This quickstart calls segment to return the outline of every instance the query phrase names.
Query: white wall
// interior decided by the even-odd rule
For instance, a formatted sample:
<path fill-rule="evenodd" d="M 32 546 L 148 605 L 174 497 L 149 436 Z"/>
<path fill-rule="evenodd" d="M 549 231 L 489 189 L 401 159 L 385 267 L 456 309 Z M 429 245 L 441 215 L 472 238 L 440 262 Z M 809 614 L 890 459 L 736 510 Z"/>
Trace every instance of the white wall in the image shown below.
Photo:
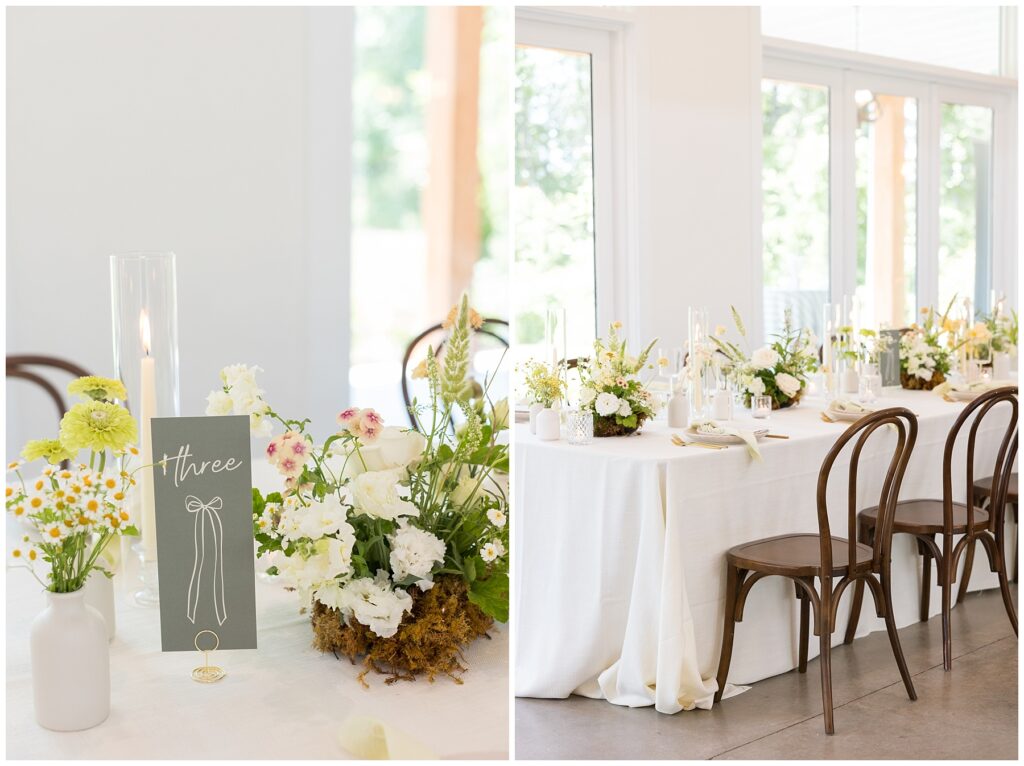
<path fill-rule="evenodd" d="M 248 8 L 12 8 L 7 13 L 7 353 L 32 352 L 66 357 L 98 374 L 113 375 L 108 254 L 134 250 L 172 250 L 177 253 L 182 415 L 200 414 L 221 366 L 238 361 L 261 364 L 269 400 L 283 412 L 327 418 L 345 401 L 348 331 L 348 186 L 351 11 L 342 9 Z M 55 428 L 47 403 L 22 382 L 8 385 L 8 451 Z"/>

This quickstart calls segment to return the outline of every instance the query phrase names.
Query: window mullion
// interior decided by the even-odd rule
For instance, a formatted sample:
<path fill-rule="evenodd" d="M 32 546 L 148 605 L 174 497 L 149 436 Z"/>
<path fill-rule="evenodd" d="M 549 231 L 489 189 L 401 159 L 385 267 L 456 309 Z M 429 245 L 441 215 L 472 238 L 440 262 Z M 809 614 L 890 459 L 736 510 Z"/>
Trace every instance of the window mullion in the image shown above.
<path fill-rule="evenodd" d="M 918 207 L 918 276 L 917 281 L 918 307 L 936 306 L 938 299 L 939 207 L 940 203 L 939 180 L 941 175 L 939 137 L 940 109 L 938 90 L 935 84 L 930 84 L 919 108 L 919 157 L 918 166 L 920 203 Z"/>

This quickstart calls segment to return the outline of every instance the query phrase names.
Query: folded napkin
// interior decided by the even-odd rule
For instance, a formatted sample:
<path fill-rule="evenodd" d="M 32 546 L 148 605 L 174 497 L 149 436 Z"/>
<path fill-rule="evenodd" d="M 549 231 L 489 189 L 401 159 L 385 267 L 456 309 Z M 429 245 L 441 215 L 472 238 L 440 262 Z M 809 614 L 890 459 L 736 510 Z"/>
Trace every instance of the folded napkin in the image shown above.
<path fill-rule="evenodd" d="M 829 404 L 828 409 L 837 412 L 856 414 L 864 414 L 874 412 L 874 410 L 851 400 L 845 399 L 835 399 Z"/>
<path fill-rule="evenodd" d="M 997 386 L 993 381 L 980 380 L 969 383 L 954 383 L 947 380 L 932 390 L 937 394 L 943 396 L 950 392 L 983 393 Z"/>
<path fill-rule="evenodd" d="M 339 740 L 342 747 L 357 758 L 368 760 L 440 760 L 439 756 L 417 740 L 405 733 L 374 718 L 362 716 L 350 716 L 343 723 L 339 732 Z"/>
<path fill-rule="evenodd" d="M 723 425 L 719 424 L 712 420 L 697 421 L 692 424 L 693 430 L 697 433 L 703 434 L 728 435 L 735 436 L 743 440 L 751 457 L 759 461 L 763 460 L 757 441 L 755 434 L 750 431 L 741 430 L 731 426 Z"/>

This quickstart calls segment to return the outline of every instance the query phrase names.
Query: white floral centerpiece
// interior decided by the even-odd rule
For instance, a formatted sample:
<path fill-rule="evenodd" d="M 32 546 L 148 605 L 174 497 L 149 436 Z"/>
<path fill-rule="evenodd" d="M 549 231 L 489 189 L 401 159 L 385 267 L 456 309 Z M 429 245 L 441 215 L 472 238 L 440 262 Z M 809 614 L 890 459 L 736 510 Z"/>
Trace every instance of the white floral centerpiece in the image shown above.
<path fill-rule="evenodd" d="M 810 330 L 793 328 L 791 311 L 786 309 L 782 332 L 774 336 L 774 341 L 749 353 L 724 338 L 726 328 L 720 327 L 711 338 L 726 358 L 723 369 L 737 387 L 747 407 L 751 406 L 752 397 L 766 395 L 771 397 L 773 409 L 787 408 L 797 403 L 805 392 L 809 376 L 818 368 L 817 340 Z M 745 326 L 737 310 L 731 307 L 734 324 L 744 343 L 747 343 Z"/>
<path fill-rule="evenodd" d="M 419 431 L 386 426 L 376 410 L 348 407 L 337 416 L 338 431 L 318 445 L 308 431 L 310 420 L 284 419 L 267 404 L 250 367 L 225 368 L 223 389 L 211 394 L 209 413 L 238 412 L 252 415 L 255 429 L 269 421 L 283 430 L 270 440 L 265 455 L 283 477 L 283 490 L 264 496 L 254 488 L 254 525 L 260 553 L 279 551 L 279 572 L 298 590 L 303 606 L 312 608 L 314 642 L 318 649 L 363 658 L 366 670 L 392 674 L 390 680 L 446 674 L 454 678 L 466 669 L 460 664 L 462 647 L 487 631 L 495 620 L 508 620 L 508 505 L 503 474 L 508 471 L 508 450 L 498 439 L 508 427 L 508 402 L 489 402 L 487 388 L 471 386 L 468 376 L 472 313 L 465 296 L 456 310 L 442 359 L 429 350 L 425 365 L 432 399 L 426 406 L 412 405 Z M 457 409 L 466 419 L 454 435 L 450 424 Z"/>
<path fill-rule="evenodd" d="M 621 322 L 612 322 L 607 340 L 599 338 L 594 343 L 594 355 L 589 359 L 580 359 L 577 367 L 580 377 L 580 410 L 594 413 L 594 435 L 599 437 L 629 435 L 640 429 L 647 418 L 655 416 L 657 401 L 639 376 L 657 339 L 653 340 L 638 356 L 627 354 L 626 341 L 619 338 L 618 333 L 622 326 Z"/>
<path fill-rule="evenodd" d="M 931 307 L 921 308 L 922 322 L 913 324 L 900 338 L 899 347 L 902 386 L 907 389 L 930 390 L 943 383 L 950 370 L 954 352 L 963 344 L 956 340 L 962 321 L 950 318 L 949 313 L 955 300 L 955 295 L 940 318 Z"/>

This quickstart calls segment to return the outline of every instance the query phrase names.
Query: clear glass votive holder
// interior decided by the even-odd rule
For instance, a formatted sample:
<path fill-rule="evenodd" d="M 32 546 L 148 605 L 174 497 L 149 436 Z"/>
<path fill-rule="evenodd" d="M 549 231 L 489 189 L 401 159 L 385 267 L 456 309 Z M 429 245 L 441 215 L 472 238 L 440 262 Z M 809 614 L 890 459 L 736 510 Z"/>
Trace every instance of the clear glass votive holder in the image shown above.
<path fill-rule="evenodd" d="M 751 400 L 751 413 L 753 418 L 758 419 L 769 419 L 772 411 L 772 400 L 770 396 L 764 395 L 754 395 Z"/>
<path fill-rule="evenodd" d="M 582 446 L 590 444 L 594 437 L 594 427 L 593 412 L 586 410 L 571 409 L 566 414 L 566 435 L 569 445 Z"/>

